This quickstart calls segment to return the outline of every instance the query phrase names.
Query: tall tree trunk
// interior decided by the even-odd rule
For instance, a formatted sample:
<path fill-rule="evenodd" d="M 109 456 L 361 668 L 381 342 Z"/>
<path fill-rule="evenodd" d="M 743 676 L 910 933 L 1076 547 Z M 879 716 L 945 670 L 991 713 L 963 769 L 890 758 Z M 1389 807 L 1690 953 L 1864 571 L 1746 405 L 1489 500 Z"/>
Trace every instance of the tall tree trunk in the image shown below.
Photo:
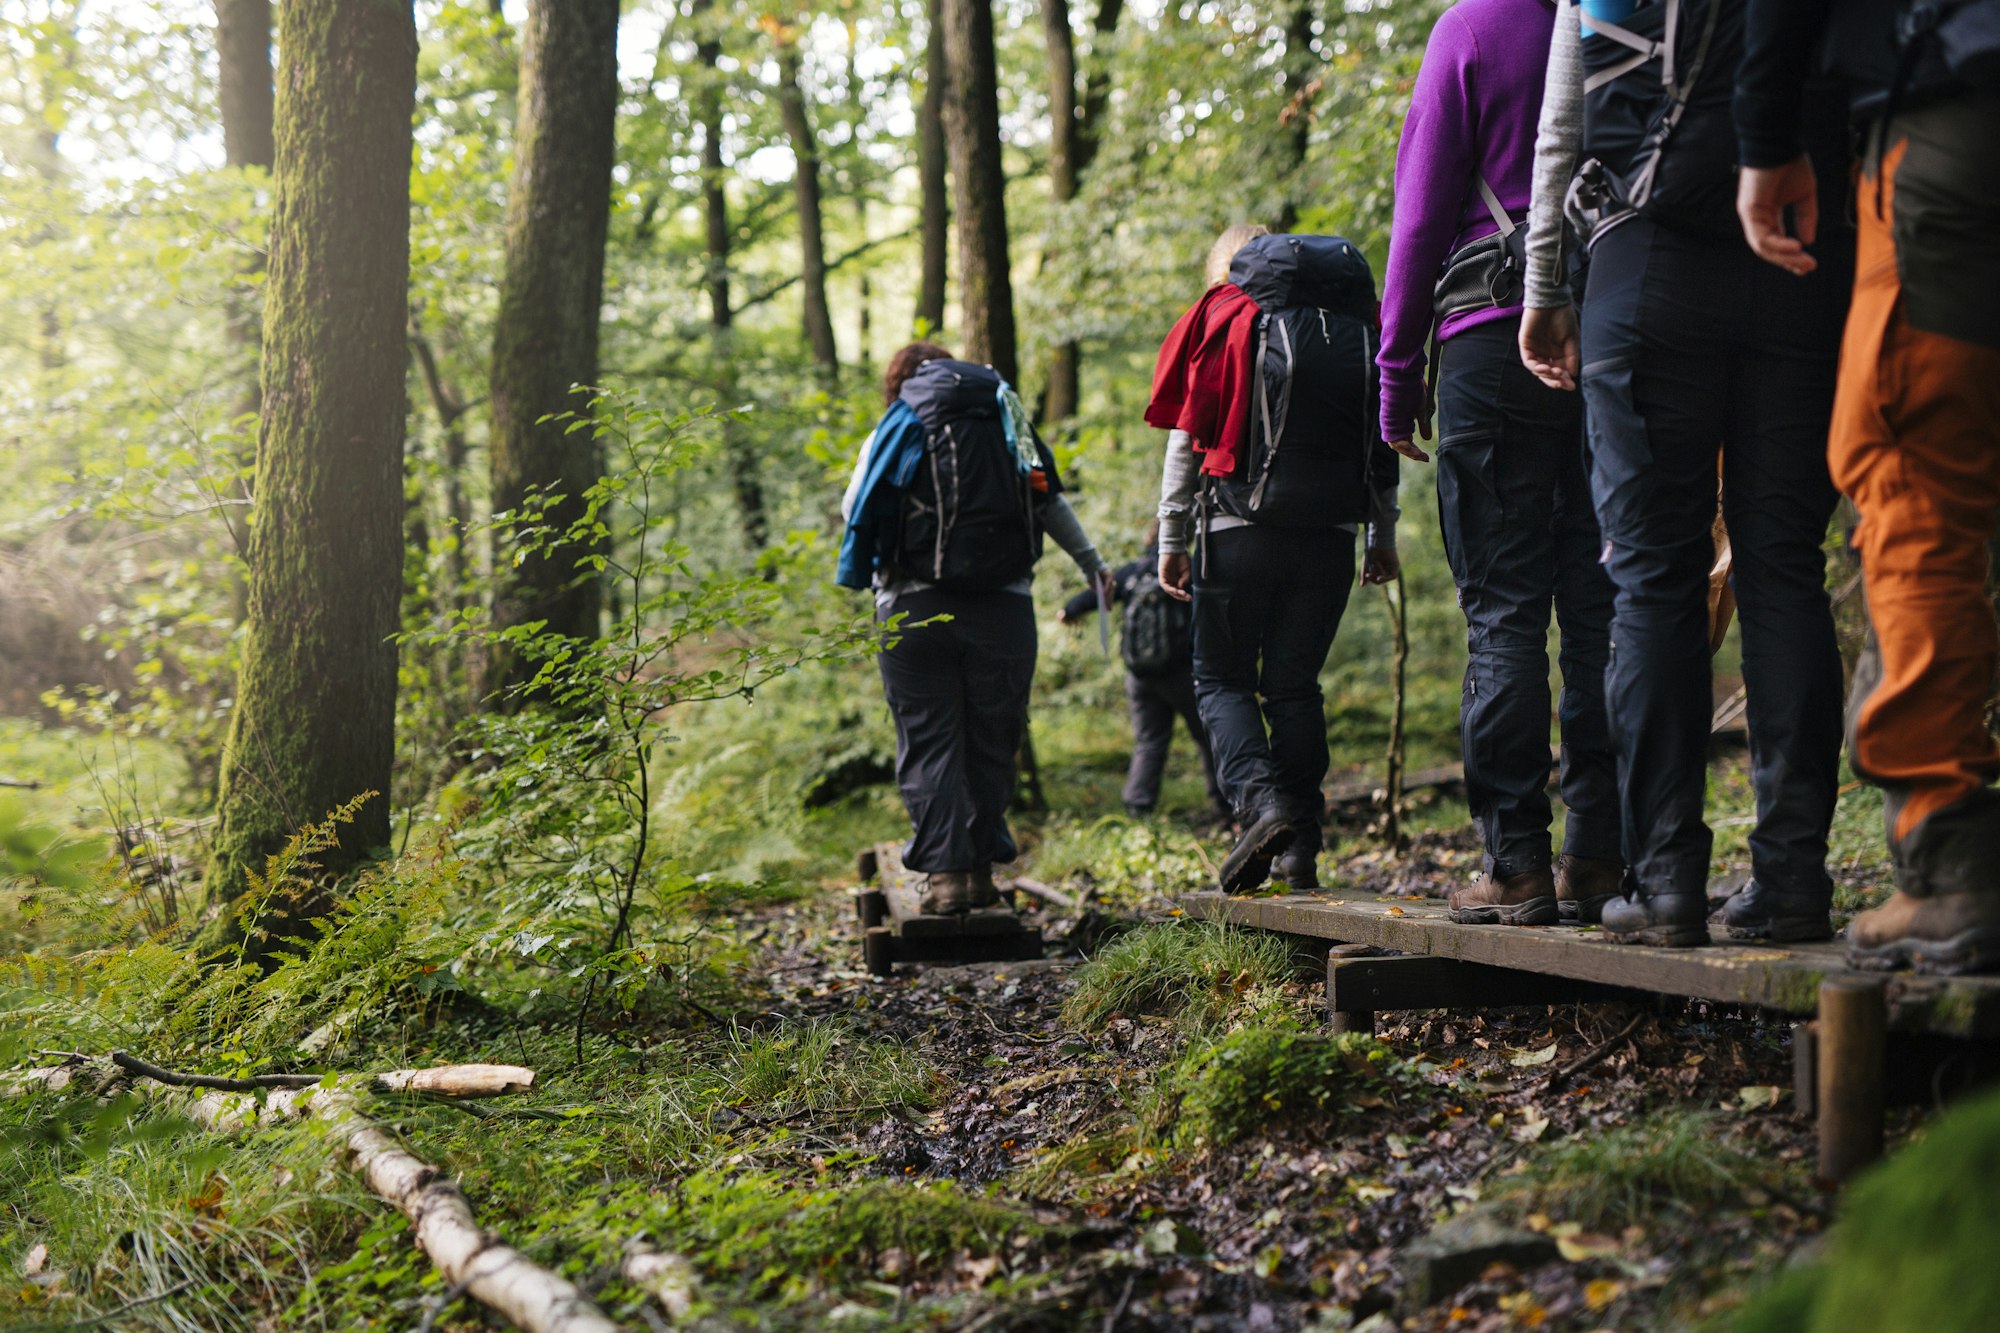
<path fill-rule="evenodd" d="M 1043 0 L 1042 11 L 1049 78 L 1049 97 L 1052 128 L 1049 170 L 1052 194 L 1059 211 L 1075 199 L 1078 191 L 1080 144 L 1077 98 L 1075 46 L 1067 0 Z M 1066 421 L 1076 413 L 1080 392 L 1080 350 L 1075 340 L 1064 340 L 1052 349 L 1042 413 L 1043 422 L 1053 425 Z"/>
<path fill-rule="evenodd" d="M 836 343 L 826 293 L 826 263 L 818 149 L 800 81 L 800 59 L 795 32 L 779 37 L 778 58 L 781 119 L 795 159 L 795 196 L 802 256 L 801 273 L 804 327 L 815 364 L 824 376 L 831 378 L 838 370 Z"/>
<path fill-rule="evenodd" d="M 1319 76 L 1320 60 L 1312 48 L 1312 29 L 1315 18 L 1314 0 L 1297 0 L 1287 20 L 1283 65 L 1287 103 L 1281 114 L 1281 125 L 1287 133 L 1284 141 L 1285 196 L 1277 223 L 1277 231 L 1290 232 L 1299 219 L 1298 197 L 1301 187 L 1301 174 L 1309 153 L 1313 101 Z"/>
<path fill-rule="evenodd" d="M 411 0 L 286 0 L 282 7 L 276 130 L 275 198 L 263 334 L 263 413 L 258 455 L 259 497 L 249 539 L 251 615 L 220 780 L 220 818 L 209 879 L 211 903 L 231 904 L 294 832 L 369 791 L 375 792 L 336 846 L 316 857 L 323 874 L 336 875 L 388 840 L 400 591 L 411 148 L 417 43 Z M 262 905 L 260 956 L 320 905 L 301 902 Z M 227 912 L 210 940 L 241 938 Z"/>
<path fill-rule="evenodd" d="M 991 0 L 942 0 L 946 67 L 944 115 L 954 193 L 958 201 L 961 304 L 964 320 L 964 356 L 991 365 L 1011 384 L 1019 381 L 997 95 L 997 73 Z"/>
<path fill-rule="evenodd" d="M 946 75 L 942 12 L 944 0 L 925 0 L 928 28 L 924 84 L 919 117 L 918 158 L 921 216 L 921 278 L 915 321 L 934 338 L 943 325 L 948 275 L 949 203 L 947 179 L 948 158 L 943 121 L 943 103 Z"/>
<path fill-rule="evenodd" d="M 619 0 L 530 0 L 522 31 L 515 159 L 508 199 L 505 266 L 496 321 L 492 371 L 491 489 L 494 511 L 512 511 L 538 488 L 563 496 L 547 513 L 559 530 L 585 513 L 584 494 L 602 475 L 594 434 L 546 416 L 587 410 L 587 398 L 571 388 L 595 383 L 618 94 L 616 52 Z M 594 639 L 599 631 L 601 602 L 597 578 L 577 569 L 578 551 L 565 550 L 516 560 L 512 553 L 496 552 L 495 568 L 511 571 L 495 591 L 495 619 L 503 627 L 543 621 L 551 633 Z M 503 651 L 489 664 L 487 683 L 505 709 L 511 688 L 532 677 L 538 665 Z"/>
<path fill-rule="evenodd" d="M 723 90 L 721 25 L 724 20 L 723 0 L 708 0 L 698 21 L 703 25 L 697 43 L 697 58 L 704 70 L 697 98 L 698 119 L 702 129 L 702 186 L 706 232 L 706 280 L 711 312 L 711 348 L 718 405 L 726 409 L 737 406 L 730 279 L 731 245 L 723 138 Z M 738 510 L 740 528 L 746 549 L 754 555 L 768 544 L 768 521 L 757 456 L 732 416 L 721 422 L 722 450 Z"/>
<path fill-rule="evenodd" d="M 271 171 L 275 155 L 274 98 L 271 58 L 272 0 L 215 0 L 219 101 L 227 166 L 233 169 Z M 261 288 L 247 281 L 229 294 L 226 319 L 230 339 L 241 351 L 245 372 L 244 387 L 233 412 L 237 419 L 255 418 L 261 410 L 260 361 Z M 244 448 L 235 458 L 231 492 L 246 509 L 251 499 L 254 448 Z M 247 614 L 247 580 L 235 569 L 230 580 L 231 619 L 240 624 Z M 244 552 L 247 534 L 244 522 L 231 518 L 228 525 L 239 556 Z M 242 265 L 246 279 L 262 270 L 262 256 L 254 252 Z"/>
<path fill-rule="evenodd" d="M 1093 21 L 1093 39 L 1088 70 L 1084 76 L 1082 102 L 1079 109 L 1075 167 L 1079 180 L 1090 169 L 1100 145 L 1103 116 L 1108 104 L 1111 91 L 1109 49 L 1122 15 L 1123 0 L 1101 0 Z"/>
<path fill-rule="evenodd" d="M 860 120 L 857 116 L 850 142 L 850 159 L 853 164 L 850 183 L 861 245 L 868 245 L 870 226 L 867 170 L 868 159 L 860 144 Z M 872 361 L 873 298 L 872 281 L 869 271 L 864 267 L 859 276 L 857 286 L 858 363 L 865 371 Z M 847 24 L 848 56 L 846 75 L 846 91 L 849 103 L 857 108 L 863 106 L 864 86 L 858 67 L 859 46 L 857 26 L 851 16 Z"/>

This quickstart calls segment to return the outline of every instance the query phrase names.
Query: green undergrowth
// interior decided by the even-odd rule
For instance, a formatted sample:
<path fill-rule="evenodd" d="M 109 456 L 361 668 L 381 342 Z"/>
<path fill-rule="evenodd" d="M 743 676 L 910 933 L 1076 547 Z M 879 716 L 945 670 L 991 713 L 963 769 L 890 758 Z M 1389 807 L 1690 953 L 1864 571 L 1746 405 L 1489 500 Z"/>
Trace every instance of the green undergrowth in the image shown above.
<path fill-rule="evenodd" d="M 1192 1030 L 1211 1028 L 1246 1003 L 1258 1003 L 1292 977 L 1291 947 L 1282 936 L 1177 918 L 1171 922 L 1143 927 L 1117 938 L 1077 971 L 1074 991 L 1065 1003 L 1063 1017 L 1070 1025 L 1087 1030 L 1098 1028 L 1114 1015 L 1158 1015 L 1178 1019 Z"/>
<path fill-rule="evenodd" d="M 1387 1046 L 1362 1034 L 1327 1035 L 1290 1026 L 1241 1027 L 1212 1042 L 1197 1042 L 1156 1079 L 1141 1106 L 1141 1123 L 1149 1141 L 1173 1150 L 1190 1151 L 1228 1147 L 1260 1131 L 1281 1126 L 1305 1130 L 1328 1127 L 1344 1112 L 1381 1107 L 1414 1084 Z"/>
<path fill-rule="evenodd" d="M 1727 1204 L 1771 1178 L 1771 1166 L 1731 1142 L 1723 1122 L 1711 1112 L 1673 1110 L 1639 1122 L 1553 1144 L 1528 1157 L 1524 1170 L 1504 1182 L 1496 1199 L 1517 1215 L 1540 1213 L 1596 1231 L 1611 1231 L 1648 1223 L 1667 1209 L 1699 1218 L 1706 1210 Z"/>
<path fill-rule="evenodd" d="M 1820 1260 L 1788 1270 L 1726 1325 L 1731 1333 L 1980 1333 L 1991 1328 L 2000 1305 L 2000 1211 L 1995 1204 L 1995 1181 L 2000 1179 L 2000 1093 L 1989 1093 L 1945 1114 L 1914 1143 L 1900 1150 L 1852 1186 Z"/>

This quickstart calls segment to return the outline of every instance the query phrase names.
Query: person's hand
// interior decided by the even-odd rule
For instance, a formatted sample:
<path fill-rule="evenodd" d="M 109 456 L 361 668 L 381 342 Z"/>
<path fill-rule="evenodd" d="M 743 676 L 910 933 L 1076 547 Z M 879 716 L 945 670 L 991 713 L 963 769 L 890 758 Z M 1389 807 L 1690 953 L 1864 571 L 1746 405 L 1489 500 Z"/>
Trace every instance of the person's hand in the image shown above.
<path fill-rule="evenodd" d="M 1420 463 L 1430 462 L 1430 456 L 1409 438 L 1387 440 L 1389 447 L 1399 454 Z"/>
<path fill-rule="evenodd" d="M 1159 555 L 1158 578 L 1161 586 L 1170 596 L 1183 601 L 1192 601 L 1190 588 L 1192 568 L 1191 557 L 1186 553 L 1163 553 Z"/>
<path fill-rule="evenodd" d="M 1524 311 L 1518 337 L 1519 350 L 1524 366 L 1548 387 L 1569 391 L 1576 390 L 1580 367 L 1580 338 L 1576 310 L 1571 304 L 1557 307 L 1529 308 Z"/>
<path fill-rule="evenodd" d="M 1743 168 L 1738 175 L 1737 212 L 1748 246 L 1761 258 L 1799 277 L 1815 271 L 1818 262 L 1806 249 L 1816 238 L 1818 194 L 1816 174 L 1809 156 L 1802 154 L 1789 163 L 1773 168 Z M 1786 209 L 1791 211 L 1790 232 L 1785 226 Z"/>
<path fill-rule="evenodd" d="M 1080 621 L 1080 617 L 1072 615 L 1066 610 L 1058 612 L 1058 623 L 1067 627 L 1075 627 Z"/>
<path fill-rule="evenodd" d="M 1368 547 L 1365 552 L 1361 580 L 1363 584 L 1384 584 L 1394 581 L 1400 573 L 1400 557 L 1395 547 Z"/>

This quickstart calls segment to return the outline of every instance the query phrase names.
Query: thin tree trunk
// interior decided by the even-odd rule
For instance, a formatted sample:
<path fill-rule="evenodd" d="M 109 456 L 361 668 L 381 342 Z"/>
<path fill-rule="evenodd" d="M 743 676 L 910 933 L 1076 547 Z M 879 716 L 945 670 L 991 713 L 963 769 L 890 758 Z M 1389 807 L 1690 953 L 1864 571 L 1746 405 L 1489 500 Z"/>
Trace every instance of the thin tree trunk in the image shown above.
<path fill-rule="evenodd" d="M 826 263 L 818 149 L 800 81 L 800 59 L 795 33 L 780 37 L 778 53 L 780 115 L 795 159 L 795 196 L 801 247 L 801 280 L 804 327 L 814 361 L 822 375 L 831 379 L 838 370 L 837 351 L 826 291 Z"/>
<path fill-rule="evenodd" d="M 702 128 L 702 186 L 706 232 L 706 282 L 710 306 L 711 353 L 718 406 L 727 409 L 737 406 L 730 278 L 731 244 L 723 139 L 723 97 L 720 26 L 724 19 L 723 0 L 709 0 L 698 21 L 703 25 L 697 43 L 697 58 L 704 70 L 697 98 L 698 118 Z M 758 459 L 732 416 L 721 422 L 722 449 L 738 511 L 740 529 L 746 549 L 754 555 L 768 544 L 768 522 Z"/>
<path fill-rule="evenodd" d="M 1049 103 L 1052 126 L 1049 169 L 1052 194 L 1059 213 L 1076 198 L 1079 178 L 1080 135 L 1075 48 L 1068 0 L 1043 0 L 1042 12 L 1049 79 Z M 1073 340 L 1064 340 L 1053 347 L 1043 402 L 1042 421 L 1051 425 L 1062 423 L 1076 414 L 1080 392 L 1079 345 Z"/>
<path fill-rule="evenodd" d="M 990 364 L 1009 384 L 1019 381 L 997 95 L 997 73 L 991 0 L 942 0 L 947 75 L 944 117 L 954 192 L 958 200 L 961 301 L 966 359 Z"/>
<path fill-rule="evenodd" d="M 560 531 L 584 515 L 586 491 L 601 477 L 601 462 L 593 433 L 544 417 L 588 410 L 587 396 L 571 390 L 596 382 L 605 244 L 608 227 L 618 91 L 616 53 L 619 0 L 530 0 L 522 33 L 515 158 L 507 211 L 506 262 L 495 329 L 492 374 L 491 492 L 495 512 L 516 510 L 538 489 L 561 494 L 547 520 Z M 576 568 L 580 551 L 562 550 L 523 558 L 496 552 L 495 568 L 511 571 L 495 592 L 495 620 L 502 628 L 540 621 L 553 633 L 589 640 L 599 633 L 601 601 L 597 578 Z M 504 709 L 520 701 L 509 690 L 531 678 L 538 666 L 503 650 L 489 665 L 487 683 Z"/>
<path fill-rule="evenodd" d="M 1286 27 L 1284 57 L 1285 85 L 1288 101 L 1280 117 L 1287 134 L 1284 144 L 1285 195 L 1276 230 L 1289 233 L 1296 225 L 1300 215 L 1297 200 L 1302 184 L 1301 174 L 1309 153 L 1313 98 L 1316 91 L 1320 62 L 1311 45 L 1315 12 L 1313 0 L 1298 0 L 1289 16 Z"/>
<path fill-rule="evenodd" d="M 868 160 L 859 143 L 859 121 L 854 128 L 855 139 L 850 143 L 850 159 L 853 164 L 850 184 L 861 242 L 866 245 L 869 233 L 869 201 L 866 171 Z M 872 281 L 869 271 L 865 267 L 858 277 L 857 303 L 858 345 L 857 362 L 865 370 L 872 362 Z M 859 44 L 857 27 L 851 17 L 847 25 L 848 55 L 846 74 L 846 91 L 850 104 L 860 107 L 865 91 L 858 67 Z"/>
<path fill-rule="evenodd" d="M 927 42 L 924 85 L 918 125 L 918 162 L 922 234 L 920 287 L 915 319 L 916 325 L 933 337 L 943 325 L 947 291 L 949 226 L 948 157 L 943 120 L 943 98 L 947 79 L 942 14 L 944 0 L 926 0 Z"/>
<path fill-rule="evenodd" d="M 227 166 L 233 169 L 270 172 L 275 158 L 274 98 L 271 58 L 272 0 L 215 0 L 219 101 Z M 234 408 L 236 419 L 254 418 L 261 412 L 260 363 L 261 289 L 246 280 L 262 270 L 262 255 L 253 251 L 241 267 L 246 283 L 230 292 L 226 318 L 230 340 L 240 349 L 245 369 L 244 389 Z M 235 454 L 231 492 L 246 508 L 251 500 L 254 445 Z M 247 582 L 239 567 L 230 578 L 231 620 L 240 624 L 247 614 Z M 228 523 L 240 557 L 245 546 L 244 524 L 232 518 Z"/>
<path fill-rule="evenodd" d="M 1079 109 L 1075 167 L 1079 182 L 1092 165 L 1101 142 L 1103 117 L 1109 102 L 1111 88 L 1109 54 L 1108 50 L 1122 16 L 1123 0 L 1101 0 L 1093 21 L 1093 39 L 1088 70 L 1084 76 L 1082 101 Z"/>
<path fill-rule="evenodd" d="M 366 792 L 386 792 L 391 775 L 402 559 L 401 503 L 409 243 L 409 178 L 417 44 L 411 0 L 288 0 L 282 8 L 274 207 L 263 335 L 263 412 L 258 452 L 259 500 L 249 531 L 249 628 L 220 779 L 219 820 L 209 878 L 211 903 L 230 905 L 294 832 Z M 380 796 L 364 805 L 341 843 L 317 857 L 323 874 L 337 875 L 389 840 L 389 803 Z M 254 925 L 282 938 L 315 904 L 270 905 Z M 225 913 L 210 941 L 239 939 L 238 923 Z"/>

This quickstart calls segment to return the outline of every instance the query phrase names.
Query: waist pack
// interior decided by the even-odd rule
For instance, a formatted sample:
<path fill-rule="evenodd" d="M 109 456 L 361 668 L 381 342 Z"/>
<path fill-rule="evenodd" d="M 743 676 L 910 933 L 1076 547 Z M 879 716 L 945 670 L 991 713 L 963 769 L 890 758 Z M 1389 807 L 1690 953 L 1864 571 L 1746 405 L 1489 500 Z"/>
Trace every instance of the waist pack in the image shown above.
<path fill-rule="evenodd" d="M 1516 305 L 1523 299 L 1526 264 L 1526 228 L 1514 221 L 1501 206 L 1497 196 L 1481 172 L 1475 179 L 1481 198 L 1499 230 L 1459 248 L 1449 256 L 1433 290 L 1433 312 L 1440 322 L 1460 313 Z"/>
<path fill-rule="evenodd" d="M 954 591 L 1000 590 L 1029 576 L 1042 551 L 1043 535 L 1037 513 L 1037 497 L 1053 490 L 1053 466 L 1027 421 L 1015 392 L 989 367 L 942 359 L 926 362 L 902 385 L 901 396 L 926 427 L 924 453 L 904 499 L 896 562 L 899 573 Z"/>
<path fill-rule="evenodd" d="M 1585 2 L 1577 10 L 1583 36 L 1585 123 L 1582 163 L 1566 197 L 1566 213 L 1587 245 L 1632 217 L 1648 217 L 1722 239 L 1740 236 L 1734 210 L 1735 135 L 1730 105 L 1732 89 L 1727 73 L 1741 61 L 1744 18 L 1739 0 L 1655 0 L 1635 6 Z M 1619 24 L 1602 15 L 1616 8 L 1626 20 Z"/>
<path fill-rule="evenodd" d="M 1143 678 L 1157 678 L 1189 667 L 1191 649 L 1191 607 L 1166 593 L 1156 579 L 1148 579 L 1145 586 L 1132 596 L 1124 612 L 1120 643 L 1122 661 L 1133 675 Z"/>

